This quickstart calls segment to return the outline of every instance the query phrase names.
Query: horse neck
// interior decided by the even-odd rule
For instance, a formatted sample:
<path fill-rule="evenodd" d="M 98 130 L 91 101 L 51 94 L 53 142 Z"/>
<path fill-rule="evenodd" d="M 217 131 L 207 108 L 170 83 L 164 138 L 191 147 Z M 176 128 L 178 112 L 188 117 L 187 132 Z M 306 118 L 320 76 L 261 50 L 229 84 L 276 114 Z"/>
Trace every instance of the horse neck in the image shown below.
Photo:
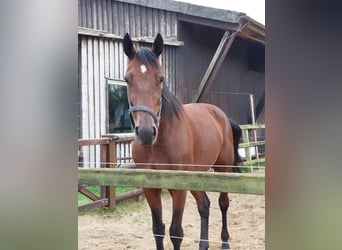
<path fill-rule="evenodd" d="M 158 134 L 158 138 L 157 140 L 161 143 L 166 143 L 171 140 L 174 140 L 176 135 L 181 133 L 181 130 L 184 129 L 184 126 L 180 125 L 181 121 L 180 119 L 182 119 L 183 114 L 181 114 L 181 118 L 176 117 L 176 116 L 170 121 L 169 121 L 163 117 L 161 117 L 160 128 L 159 126 Z"/>
<path fill-rule="evenodd" d="M 185 134 L 181 132 L 185 130 L 184 122 L 186 118 L 183 107 L 175 96 L 168 88 L 164 82 L 163 95 L 162 110 L 160 120 L 160 126 L 158 132 L 158 136 L 157 143 L 159 140 L 158 146 L 172 143 L 172 141 L 179 141 L 179 134 Z"/>
<path fill-rule="evenodd" d="M 160 125 L 158 129 L 158 137 L 157 141 L 164 140 L 167 138 L 167 131 L 170 129 L 172 129 L 172 125 L 171 127 L 169 123 L 168 125 L 168 122 L 164 119 L 166 118 L 161 117 Z"/>

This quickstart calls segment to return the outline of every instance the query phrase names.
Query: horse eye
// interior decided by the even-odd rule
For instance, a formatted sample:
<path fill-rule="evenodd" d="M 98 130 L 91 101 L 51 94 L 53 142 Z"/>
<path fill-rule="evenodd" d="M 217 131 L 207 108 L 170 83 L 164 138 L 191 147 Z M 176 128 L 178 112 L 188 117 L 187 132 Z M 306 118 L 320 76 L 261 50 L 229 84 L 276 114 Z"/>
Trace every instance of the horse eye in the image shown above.
<path fill-rule="evenodd" d="M 165 78 L 162 76 L 161 75 L 159 79 L 161 83 L 164 82 Z"/>

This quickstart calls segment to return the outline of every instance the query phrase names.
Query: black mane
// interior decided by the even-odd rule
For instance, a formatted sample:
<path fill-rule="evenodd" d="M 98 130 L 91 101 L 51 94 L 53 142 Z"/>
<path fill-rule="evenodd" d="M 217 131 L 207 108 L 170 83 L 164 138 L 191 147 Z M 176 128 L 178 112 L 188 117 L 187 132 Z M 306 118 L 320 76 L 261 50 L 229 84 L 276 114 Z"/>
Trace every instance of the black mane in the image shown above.
<path fill-rule="evenodd" d="M 161 115 L 168 121 L 172 121 L 173 117 L 175 116 L 180 119 L 180 115 L 183 111 L 182 103 L 179 100 L 174 94 L 170 91 L 165 82 L 163 82 L 162 101 L 162 108 Z"/>

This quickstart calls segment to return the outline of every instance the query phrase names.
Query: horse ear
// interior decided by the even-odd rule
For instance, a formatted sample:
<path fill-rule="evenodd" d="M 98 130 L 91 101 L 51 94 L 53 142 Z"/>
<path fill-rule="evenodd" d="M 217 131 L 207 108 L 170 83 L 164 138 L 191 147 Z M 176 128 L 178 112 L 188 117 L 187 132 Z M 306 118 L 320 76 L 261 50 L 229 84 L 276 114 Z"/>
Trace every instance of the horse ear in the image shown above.
<path fill-rule="evenodd" d="M 135 56 L 136 52 L 135 47 L 134 49 L 133 43 L 128 33 L 126 33 L 123 40 L 124 51 L 128 58 L 132 59 Z"/>
<path fill-rule="evenodd" d="M 163 39 L 161 35 L 159 34 L 161 33 L 158 33 L 155 39 L 152 47 L 152 50 L 156 55 L 158 58 L 159 56 L 162 52 L 164 43 L 163 44 Z"/>

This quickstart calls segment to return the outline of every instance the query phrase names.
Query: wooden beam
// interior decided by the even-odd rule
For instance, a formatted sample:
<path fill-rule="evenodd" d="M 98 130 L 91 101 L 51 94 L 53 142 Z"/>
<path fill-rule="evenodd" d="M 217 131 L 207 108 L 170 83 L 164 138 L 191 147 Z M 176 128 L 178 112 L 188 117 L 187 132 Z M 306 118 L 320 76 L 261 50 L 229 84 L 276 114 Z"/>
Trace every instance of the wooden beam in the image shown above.
<path fill-rule="evenodd" d="M 197 24 L 195 25 L 202 25 L 216 28 L 224 30 L 237 31 L 239 30 L 240 26 L 238 23 L 227 22 L 225 21 L 212 19 L 200 17 L 193 16 L 191 15 L 179 14 L 178 16 L 178 20 L 184 22 Z"/>
<path fill-rule="evenodd" d="M 89 28 L 78 27 L 78 35 L 91 36 L 96 37 L 100 37 L 115 40 L 123 40 L 123 37 L 121 36 L 110 33 L 104 30 L 89 29 Z M 167 45 L 180 47 L 178 46 L 184 46 L 184 42 L 183 41 L 179 41 L 174 37 L 163 37 L 164 39 L 164 44 Z M 131 38 L 133 42 L 141 42 L 153 44 L 155 37 L 133 37 Z"/>
<path fill-rule="evenodd" d="M 115 186 L 103 185 L 101 186 L 107 186 L 106 189 L 106 196 L 108 200 L 108 209 L 112 211 L 114 211 L 116 203 L 115 194 Z M 117 161 L 116 150 L 116 145 L 115 141 L 110 141 L 108 150 L 107 155 L 107 159 L 109 159 L 109 162 L 114 163 L 118 162 Z M 106 170 L 109 168 L 115 168 L 115 166 L 114 164 L 110 164 L 105 166 L 108 168 L 101 170 Z"/>
<path fill-rule="evenodd" d="M 83 205 L 78 206 L 78 212 L 82 212 L 93 209 L 103 207 L 108 206 L 108 199 L 106 198 L 102 198 L 104 199 L 99 199 Z M 120 194 L 115 197 L 117 203 L 118 202 L 143 195 L 143 191 L 140 187 L 139 189 L 137 189 Z"/>
<path fill-rule="evenodd" d="M 261 158 L 252 160 L 248 161 L 245 161 L 241 163 L 243 166 L 249 166 L 254 165 L 260 163 L 265 163 L 266 159 L 264 158 Z"/>
<path fill-rule="evenodd" d="M 120 194 L 116 196 L 116 202 L 119 202 L 130 198 L 139 197 L 137 196 L 143 195 L 143 189 L 141 188 L 137 188 L 137 189 Z"/>
<path fill-rule="evenodd" d="M 94 201 L 98 200 L 101 198 L 90 191 L 86 188 L 80 185 L 78 185 L 78 192 L 79 192 L 88 198 Z"/>
<path fill-rule="evenodd" d="M 228 31 L 226 31 L 223 36 L 217 49 L 207 69 L 206 73 L 205 73 L 201 82 L 193 98 L 192 102 L 197 102 L 206 94 L 213 83 L 218 73 L 227 54 L 235 38 L 237 33 L 232 34 Z"/>
<path fill-rule="evenodd" d="M 152 188 L 159 188 L 185 190 L 197 190 L 217 192 L 224 192 L 248 194 L 265 194 L 265 179 L 264 175 L 250 174 L 224 173 L 209 172 L 189 171 L 155 170 L 137 169 L 133 170 L 127 169 L 109 169 L 87 168 L 89 169 L 79 168 L 78 171 L 78 182 L 81 184 L 102 185 L 119 186 L 128 186 Z"/>
<path fill-rule="evenodd" d="M 114 141 L 118 142 L 133 141 L 135 138 L 135 134 L 133 133 L 128 133 L 124 134 L 103 134 L 102 137 L 106 137 L 113 138 L 110 140 L 116 140 Z"/>
<path fill-rule="evenodd" d="M 92 139 L 78 139 L 78 145 L 81 146 L 98 145 L 109 144 L 109 139 L 107 138 L 103 138 L 99 139 L 96 138 Z"/>
<path fill-rule="evenodd" d="M 101 145 L 100 148 L 100 157 L 101 161 L 100 166 L 102 168 L 106 168 L 107 166 L 107 164 L 106 164 L 109 160 L 108 158 L 109 144 L 106 145 Z M 106 194 L 106 188 L 105 186 L 101 186 L 100 189 L 100 193 L 101 199 L 105 199 L 107 197 Z M 109 143 L 109 141 L 107 142 Z"/>
<path fill-rule="evenodd" d="M 108 202 L 108 200 L 106 199 L 103 199 L 99 200 L 86 204 L 78 206 L 78 212 L 82 212 L 93 209 L 102 207 L 107 206 Z"/>
<path fill-rule="evenodd" d="M 261 145 L 264 145 L 265 143 L 265 141 L 257 141 L 253 142 L 253 141 L 251 142 L 247 142 L 241 143 L 239 144 L 239 148 L 246 148 L 253 147 Z"/>
<path fill-rule="evenodd" d="M 239 126 L 242 130 L 251 129 L 260 129 L 265 128 L 265 124 L 253 124 L 255 125 L 251 124 L 245 124 L 243 125 L 239 125 Z"/>

